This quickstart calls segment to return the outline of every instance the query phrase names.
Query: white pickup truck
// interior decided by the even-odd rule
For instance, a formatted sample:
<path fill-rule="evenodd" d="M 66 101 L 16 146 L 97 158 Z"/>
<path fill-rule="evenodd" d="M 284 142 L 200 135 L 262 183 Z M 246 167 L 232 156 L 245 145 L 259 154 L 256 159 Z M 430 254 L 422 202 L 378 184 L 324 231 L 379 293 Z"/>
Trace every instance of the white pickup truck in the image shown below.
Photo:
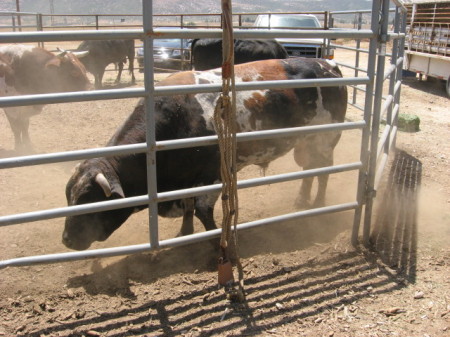
<path fill-rule="evenodd" d="M 323 29 L 318 19 L 315 15 L 307 14 L 259 14 L 256 19 L 253 26 L 262 29 Z M 332 59 L 334 55 L 333 50 L 327 50 L 325 40 L 321 38 L 298 38 L 293 39 L 283 38 L 276 38 L 277 41 L 284 46 L 290 57 L 295 57 L 299 56 L 303 57 L 322 58 Z"/>

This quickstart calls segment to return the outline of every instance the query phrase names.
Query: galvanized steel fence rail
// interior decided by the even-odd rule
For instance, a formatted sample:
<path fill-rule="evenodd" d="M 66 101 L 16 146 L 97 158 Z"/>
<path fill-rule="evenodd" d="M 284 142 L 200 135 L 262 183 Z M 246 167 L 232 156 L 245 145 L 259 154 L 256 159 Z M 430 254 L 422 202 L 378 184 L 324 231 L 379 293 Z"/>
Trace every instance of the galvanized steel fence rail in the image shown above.
<path fill-rule="evenodd" d="M 122 247 L 16 258 L 0 261 L 0 268 L 100 257 L 113 256 L 136 253 L 158 248 L 192 243 L 220 235 L 220 229 L 161 241 L 159 237 L 157 207 L 158 202 L 181 199 L 220 190 L 221 184 L 158 193 L 156 189 L 156 152 L 194 146 L 204 146 L 218 143 L 216 136 L 165 141 L 156 141 L 154 137 L 154 96 L 204 92 L 220 92 L 220 85 L 208 85 L 155 87 L 152 56 L 153 40 L 160 37 L 177 38 L 221 38 L 221 29 L 153 29 L 152 2 L 143 0 L 143 30 L 81 31 L 0 33 L 1 42 L 11 43 L 88 40 L 93 39 L 144 39 L 145 62 L 144 88 L 124 89 L 10 97 L 0 97 L 0 107 L 68 102 L 144 97 L 147 117 L 147 143 L 0 159 L 0 169 L 44 164 L 131 153 L 147 153 L 148 194 L 124 199 L 10 215 L 0 216 L 0 226 L 7 226 L 16 224 L 127 207 L 149 205 L 149 243 Z M 274 183 L 295 180 L 318 175 L 359 170 L 358 192 L 353 202 L 307 210 L 261 220 L 240 224 L 238 230 L 309 216 L 355 210 L 352 242 L 357 245 L 362 212 L 365 207 L 364 232 L 363 241 L 368 244 L 373 201 L 377 178 L 376 171 L 381 172 L 389 152 L 395 146 L 396 120 L 398 115 L 404 30 L 404 12 L 400 6 L 396 7 L 395 32 L 388 32 L 388 20 L 382 20 L 389 13 L 389 0 L 373 0 L 371 29 L 330 30 L 322 31 L 266 30 L 262 31 L 244 30 L 234 30 L 235 38 L 311 37 L 333 39 L 370 39 L 367 75 L 339 79 L 256 82 L 241 83 L 236 86 L 236 90 L 271 88 L 315 87 L 343 85 L 365 86 L 364 117 L 361 121 L 238 134 L 238 141 L 254 140 L 337 130 L 362 130 L 362 137 L 359 162 L 241 181 L 237 184 L 239 189 Z M 385 75 L 385 45 L 390 38 L 396 41 L 389 72 Z M 386 111 L 389 122 L 380 140 L 379 138 L 380 120 L 382 111 Z M 382 105 L 383 80 L 390 78 L 389 99 Z M 378 161 L 374 153 L 382 154 L 382 165 L 377 166 Z"/>

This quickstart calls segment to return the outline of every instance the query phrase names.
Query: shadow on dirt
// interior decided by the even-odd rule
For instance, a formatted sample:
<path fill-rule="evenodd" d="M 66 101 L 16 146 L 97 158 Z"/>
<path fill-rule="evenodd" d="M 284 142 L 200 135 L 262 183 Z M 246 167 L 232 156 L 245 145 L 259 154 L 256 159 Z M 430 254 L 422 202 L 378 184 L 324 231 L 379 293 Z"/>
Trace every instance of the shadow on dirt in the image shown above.
<path fill-rule="evenodd" d="M 395 156 L 390 171 L 385 192 L 381 199 L 383 200 L 377 213 L 378 215 L 371 238 L 371 242 L 383 261 L 385 263 L 399 273 L 405 276 L 411 282 L 415 282 L 416 274 L 417 232 L 418 195 L 421 183 L 422 169 L 422 163 L 414 157 L 403 151 L 398 151 Z"/>
<path fill-rule="evenodd" d="M 122 82 L 118 83 L 112 82 L 106 82 L 102 84 L 102 88 L 101 90 L 117 89 L 133 87 L 135 86 L 135 83 L 127 82 Z"/>
<path fill-rule="evenodd" d="M 147 284 L 152 283 L 159 279 L 178 273 L 185 273 L 189 274 L 198 271 L 212 271 L 216 266 L 216 250 L 211 242 L 201 242 L 192 245 L 166 249 L 151 253 L 130 255 L 116 262 L 104 267 L 99 260 L 94 261 L 91 274 L 87 274 L 70 278 L 67 283 L 68 288 L 75 288 L 80 287 L 84 288 L 87 293 L 92 295 L 103 294 L 110 296 L 121 296 L 131 298 L 135 296 L 130 288 L 133 281 Z"/>
<path fill-rule="evenodd" d="M 311 259 L 304 263 L 298 263 L 280 267 L 263 275 L 246 278 L 246 289 L 248 301 L 246 305 L 230 305 L 224 298 L 223 292 L 218 290 L 217 285 L 199 284 L 184 287 L 190 291 L 179 292 L 175 290 L 171 298 L 156 300 L 149 298 L 140 301 L 128 308 L 112 309 L 96 317 L 80 319 L 73 322 L 56 322 L 52 327 L 33 332 L 30 336 L 38 336 L 50 334 L 66 335 L 66 331 L 84 331 L 88 328 L 102 335 L 115 336 L 135 336 L 145 334 L 152 334 L 168 336 L 181 336 L 190 331 L 196 336 L 210 336 L 238 330 L 240 335 L 256 336 L 280 326 L 300 320 L 315 319 L 321 315 L 328 315 L 333 308 L 338 311 L 360 299 L 378 296 L 401 288 L 405 285 L 386 270 L 376 259 L 356 251 L 340 253 L 326 258 L 319 257 Z M 220 327 L 210 327 L 220 321 Z M 283 309 L 276 309 L 282 303 Z"/>
<path fill-rule="evenodd" d="M 441 80 L 430 77 L 425 80 L 421 80 L 415 77 L 408 76 L 402 78 L 402 84 L 409 87 L 413 89 L 419 90 L 437 96 L 446 98 L 447 96 L 445 88 L 445 82 Z"/>
<path fill-rule="evenodd" d="M 16 151 L 12 150 L 8 150 L 1 147 L 0 148 L 0 159 L 5 158 L 7 158 L 12 157 L 17 155 Z"/>

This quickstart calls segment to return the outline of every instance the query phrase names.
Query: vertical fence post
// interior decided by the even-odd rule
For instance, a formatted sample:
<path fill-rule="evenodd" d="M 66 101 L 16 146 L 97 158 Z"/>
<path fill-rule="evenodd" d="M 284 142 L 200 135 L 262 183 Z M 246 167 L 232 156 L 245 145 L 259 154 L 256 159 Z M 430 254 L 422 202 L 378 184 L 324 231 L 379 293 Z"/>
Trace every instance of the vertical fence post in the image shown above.
<path fill-rule="evenodd" d="M 361 41 L 359 38 L 356 42 L 356 48 L 355 63 L 354 76 L 358 78 L 359 70 L 358 70 L 360 63 L 360 52 L 359 50 L 361 46 Z M 357 29 L 361 31 L 362 25 L 362 13 L 358 13 L 357 25 Z M 355 88 L 353 88 L 353 95 L 352 104 L 356 104 L 358 90 Z"/>
<path fill-rule="evenodd" d="M 363 207 L 366 202 L 367 196 L 368 167 L 369 155 L 369 143 L 371 131 L 371 122 L 373 107 L 373 94 L 375 77 L 376 55 L 380 26 L 380 13 L 381 5 L 380 0 L 374 0 L 372 4 L 371 30 L 375 35 L 370 39 L 368 60 L 367 73 L 370 80 L 369 84 L 366 87 L 366 91 L 364 107 L 364 119 L 366 125 L 362 132 L 362 137 L 360 155 L 361 161 L 363 165 L 359 172 L 357 192 L 357 198 L 358 206 L 355 211 L 352 234 L 352 243 L 355 247 L 358 242 L 359 229 L 362 217 Z"/>
<path fill-rule="evenodd" d="M 401 62 L 397 65 L 396 76 L 396 82 L 401 84 L 403 73 L 403 66 L 405 54 L 405 47 L 406 39 L 404 35 L 398 42 L 396 45 L 398 58 L 401 58 Z M 398 14 L 399 24 L 399 32 L 404 34 L 406 33 L 407 15 L 407 11 L 404 11 L 400 8 L 401 13 Z M 394 104 L 399 106 L 400 102 L 401 86 L 400 86 L 394 98 Z M 395 137 L 392 141 L 392 146 L 395 147 Z M 397 116 L 397 120 L 394 121 L 394 125 L 397 125 L 398 115 Z"/>
<path fill-rule="evenodd" d="M 43 26 L 44 28 L 43 21 L 43 15 L 40 13 L 39 12 L 36 16 L 37 26 L 37 30 L 39 31 L 43 31 Z M 40 42 L 42 41 L 38 42 L 38 46 L 44 48 L 44 42 Z"/>
<path fill-rule="evenodd" d="M 403 76 L 403 64 L 405 61 L 405 55 L 406 33 L 406 27 L 408 16 L 408 11 L 404 10 L 401 14 L 400 16 L 401 20 L 400 29 L 400 33 L 405 34 L 401 39 L 400 37 L 400 41 L 397 46 L 398 50 L 398 55 L 402 60 L 398 66 L 397 71 L 397 82 L 401 83 Z M 394 103 L 398 105 L 400 105 L 400 101 L 401 85 L 399 89 L 398 88 L 397 94 L 394 98 Z M 395 145 L 395 138 L 393 142 L 392 143 L 394 147 Z M 397 119 L 395 122 L 397 123 Z M 400 114 L 400 109 L 399 112 Z"/>
<path fill-rule="evenodd" d="M 158 217 L 158 209 L 156 200 L 157 194 L 156 163 L 156 156 L 155 145 L 156 143 L 154 123 L 154 79 L 153 56 L 153 37 L 149 33 L 153 31 L 153 9 L 151 0 L 143 0 L 143 26 L 145 34 L 144 39 L 144 77 L 145 95 L 144 99 L 145 103 L 146 118 L 147 166 L 147 181 L 149 200 L 149 221 L 150 243 L 152 248 L 157 248 L 159 244 Z"/>
<path fill-rule="evenodd" d="M 400 40 L 396 39 L 393 42 L 392 51 L 392 55 L 390 61 L 391 66 L 395 67 L 395 70 L 391 74 L 389 81 L 389 95 L 395 96 L 394 90 L 398 77 L 399 69 L 396 64 L 398 59 L 399 49 L 398 51 L 399 41 Z M 392 114 L 395 103 L 395 98 L 390 105 L 387 110 L 386 117 L 386 126 L 390 127 L 392 133 L 392 127 L 394 123 Z M 394 32 L 399 34 L 400 26 L 400 18 L 399 7 L 397 7 L 395 11 L 394 24 Z M 390 146 L 390 142 L 389 140 L 384 143 L 384 152 L 386 155 L 389 154 Z"/>
<path fill-rule="evenodd" d="M 381 11 L 379 37 L 379 42 L 377 60 L 377 68 L 375 86 L 374 107 L 372 121 L 372 128 L 370 148 L 370 155 L 368 173 L 367 193 L 368 193 L 364 217 L 363 242 L 365 246 L 369 245 L 371 223 L 374 200 L 376 191 L 375 190 L 375 181 L 377 162 L 377 149 L 379 134 L 382 103 L 382 99 L 384 79 L 386 52 L 386 44 L 389 19 L 389 0 L 382 0 Z"/>
<path fill-rule="evenodd" d="M 327 11 L 325 17 L 324 21 L 325 19 L 327 29 L 330 29 L 330 27 L 333 27 L 333 22 L 332 13 L 331 13 Z M 326 50 L 326 54 L 327 58 L 330 58 L 331 52 L 331 39 L 327 39 Z"/>

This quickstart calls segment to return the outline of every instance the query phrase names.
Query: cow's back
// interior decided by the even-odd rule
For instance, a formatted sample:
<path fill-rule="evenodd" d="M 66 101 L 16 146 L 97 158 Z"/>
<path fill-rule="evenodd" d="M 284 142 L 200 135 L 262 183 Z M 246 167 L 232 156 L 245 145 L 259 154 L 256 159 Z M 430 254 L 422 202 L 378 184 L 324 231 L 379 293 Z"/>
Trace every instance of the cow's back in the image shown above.
<path fill-rule="evenodd" d="M 347 105 L 347 95 L 346 86 L 341 87 L 303 88 L 290 89 L 238 91 L 236 99 L 237 109 L 237 132 L 244 132 L 332 123 L 344 121 Z M 159 97 L 156 102 L 157 120 L 157 140 L 205 136 L 215 132 L 213 121 L 213 116 L 219 93 L 201 93 L 194 95 L 184 95 L 169 97 Z M 284 60 L 273 60 L 259 61 L 235 66 L 236 82 L 287 80 L 307 79 L 340 78 L 341 73 L 333 62 L 320 59 L 300 58 L 292 58 Z M 294 145 L 296 139 L 277 139 L 260 142 L 246 142 L 238 147 L 238 158 L 243 166 L 250 164 L 256 164 L 263 165 L 288 152 Z M 160 82 L 160 86 L 172 85 L 222 83 L 220 68 L 208 71 L 183 72 L 175 74 Z M 329 146 L 333 148 L 340 137 L 329 137 Z M 186 123 L 174 123 L 180 120 L 181 115 L 188 119 Z M 161 127 L 166 124 L 166 128 Z"/>
<path fill-rule="evenodd" d="M 89 55 L 85 58 L 81 58 L 82 62 L 85 62 L 86 59 L 92 62 L 109 65 L 108 64 L 126 60 L 127 57 L 134 55 L 134 40 L 91 40 L 87 41 L 84 41 L 78 46 L 77 51 L 89 51 Z"/>
<path fill-rule="evenodd" d="M 240 64 L 254 61 L 270 59 L 284 59 L 288 58 L 288 54 L 284 47 L 275 40 L 266 39 L 254 40 L 244 40 L 236 39 L 234 42 L 234 53 L 235 57 L 234 62 L 236 64 Z M 197 39 L 193 41 L 191 48 L 192 60 L 193 69 L 197 70 L 207 70 L 216 68 L 222 66 L 222 39 Z"/>

